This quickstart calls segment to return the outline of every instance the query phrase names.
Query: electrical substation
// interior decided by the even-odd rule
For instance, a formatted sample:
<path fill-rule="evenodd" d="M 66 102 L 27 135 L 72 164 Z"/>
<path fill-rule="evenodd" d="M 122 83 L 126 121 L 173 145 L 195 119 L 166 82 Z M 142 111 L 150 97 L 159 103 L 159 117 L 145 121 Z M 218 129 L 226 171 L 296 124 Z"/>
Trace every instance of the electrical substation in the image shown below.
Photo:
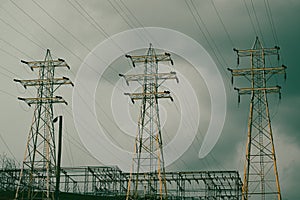
<path fill-rule="evenodd" d="M 124 172 L 116 166 L 97 166 L 67 167 L 61 166 L 61 138 L 57 145 L 54 139 L 58 134 L 55 128 L 56 119 L 53 114 L 54 105 L 58 103 L 68 103 L 60 96 L 54 94 L 61 85 L 74 85 L 69 78 L 63 77 L 57 78 L 54 73 L 60 68 L 69 67 L 66 61 L 62 59 L 53 59 L 49 49 L 43 61 L 21 61 L 33 71 L 37 71 L 39 76 L 35 79 L 25 80 L 13 80 L 26 88 L 32 87 L 36 89 L 37 97 L 27 98 L 19 97 L 18 99 L 34 107 L 33 119 L 26 144 L 25 156 L 20 169 L 0 169 L 0 189 L 2 195 L 6 195 L 12 199 L 127 199 L 204 199 L 228 200 L 265 199 L 281 199 L 281 195 L 272 130 L 269 111 L 268 96 L 270 92 L 280 94 L 281 87 L 267 84 L 270 77 L 279 74 L 286 74 L 286 66 L 266 66 L 266 57 L 275 56 L 279 62 L 279 47 L 265 48 L 257 37 L 252 48 L 244 50 L 234 49 L 238 57 L 238 65 L 241 58 L 246 57 L 250 58 L 250 67 L 236 68 L 227 68 L 233 77 L 245 77 L 250 83 L 250 87 L 236 88 L 239 100 L 241 95 L 251 95 L 247 132 L 243 133 L 247 136 L 244 169 L 244 174 L 240 175 L 237 171 L 166 171 L 163 151 L 162 132 L 159 110 L 159 100 L 173 100 L 171 91 L 159 90 L 165 81 L 175 81 L 181 84 L 174 70 L 164 74 L 159 72 L 159 62 L 169 62 L 173 65 L 172 55 L 167 52 L 157 55 L 155 49 L 151 44 L 145 55 L 125 55 L 124 59 L 129 59 L 133 67 L 139 64 L 143 64 L 144 74 L 118 74 L 129 85 L 132 81 L 140 84 L 141 91 L 137 92 L 125 93 L 133 103 L 140 103 L 138 129 L 135 139 L 132 143 L 134 150 L 132 158 L 131 172 Z M 59 118 L 59 135 L 61 136 L 62 117 Z"/>

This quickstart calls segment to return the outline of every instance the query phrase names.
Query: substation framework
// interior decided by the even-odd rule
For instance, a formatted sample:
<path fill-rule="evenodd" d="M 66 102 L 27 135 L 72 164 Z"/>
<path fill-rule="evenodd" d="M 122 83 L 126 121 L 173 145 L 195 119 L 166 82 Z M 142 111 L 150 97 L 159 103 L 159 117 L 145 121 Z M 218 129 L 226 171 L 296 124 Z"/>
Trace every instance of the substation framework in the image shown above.
<path fill-rule="evenodd" d="M 165 172 L 167 186 L 168 188 L 168 199 L 174 199 L 179 200 L 183 199 L 214 200 L 238 200 L 242 199 L 242 182 L 237 171 L 191 171 L 189 172 Z M 115 166 L 90 166 L 86 167 L 67 167 L 61 168 L 60 193 L 68 193 L 104 197 L 119 197 L 125 199 L 130 178 L 130 173 L 125 173 Z M 14 191 L 17 186 L 21 169 L 13 169 L 11 170 L 0 170 L 0 191 Z M 147 183 L 149 177 L 156 177 L 159 175 L 155 173 L 139 173 L 139 181 L 141 185 Z M 159 180 L 155 178 L 153 178 L 154 183 L 158 184 Z M 20 185 L 20 190 L 27 187 L 23 185 Z M 23 171 L 27 173 L 28 168 Z M 144 196 L 140 197 L 144 200 Z"/>

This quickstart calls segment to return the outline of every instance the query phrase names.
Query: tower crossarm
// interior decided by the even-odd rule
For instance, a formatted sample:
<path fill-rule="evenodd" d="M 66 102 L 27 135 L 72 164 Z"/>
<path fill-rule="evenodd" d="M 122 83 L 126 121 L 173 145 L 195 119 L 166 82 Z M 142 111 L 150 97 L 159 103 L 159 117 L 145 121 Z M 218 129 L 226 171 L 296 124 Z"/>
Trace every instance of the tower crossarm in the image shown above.
<path fill-rule="evenodd" d="M 59 85 L 57 86 L 69 84 L 73 86 L 73 85 L 72 81 L 68 78 L 66 77 L 61 77 L 63 78 L 44 79 L 38 79 L 24 80 L 14 79 L 14 81 L 19 83 L 23 85 L 25 89 L 28 86 L 40 86 L 41 84 L 46 85 Z"/>
<path fill-rule="evenodd" d="M 279 55 L 279 49 L 281 49 L 277 46 L 273 47 L 275 48 L 266 48 L 250 49 L 245 49 L 241 50 L 234 48 L 233 50 L 237 53 L 238 57 L 243 57 L 252 56 L 256 54 L 261 54 L 263 53 L 265 55 Z"/>
<path fill-rule="evenodd" d="M 286 75 L 286 71 L 287 67 L 284 65 L 277 67 L 260 68 L 256 68 L 238 69 L 233 69 L 229 68 L 227 69 L 231 72 L 232 76 L 246 76 L 255 75 L 259 74 L 263 72 L 265 75 L 282 74 Z"/>
<path fill-rule="evenodd" d="M 275 93 L 279 93 L 280 94 L 281 87 L 279 86 L 275 86 L 273 87 L 257 88 L 233 88 L 238 91 L 238 95 L 252 94 L 250 93 L 254 92 L 255 94 L 255 92 L 259 93 L 257 92 Z"/>
<path fill-rule="evenodd" d="M 150 61 L 155 61 L 156 63 L 164 61 L 170 61 L 173 66 L 173 59 L 172 61 L 171 56 L 169 53 L 165 53 L 163 54 L 147 55 L 132 56 L 127 54 L 125 57 L 130 59 L 131 60 L 134 67 L 136 63 L 146 63 Z"/>
<path fill-rule="evenodd" d="M 147 74 L 139 74 L 127 75 L 119 74 L 119 76 L 123 77 L 128 85 L 129 85 L 129 82 L 134 81 L 140 82 L 141 83 L 145 81 L 145 80 L 148 81 L 162 80 L 163 81 L 170 79 L 174 79 L 178 82 L 177 83 L 179 82 L 177 75 L 176 77 L 176 72 L 171 72 L 169 73 L 165 73 Z"/>
<path fill-rule="evenodd" d="M 51 97 L 35 98 L 28 98 L 18 97 L 18 99 L 23 101 L 29 105 L 30 107 L 33 104 L 43 104 L 60 103 L 65 103 L 67 106 L 67 102 L 60 96 L 54 96 L 56 97 Z"/>
<path fill-rule="evenodd" d="M 131 99 L 134 104 L 135 99 L 136 100 L 149 99 L 157 98 L 155 99 L 162 98 L 169 98 L 172 102 L 173 100 L 172 96 L 171 96 L 169 91 L 164 91 L 162 92 L 146 93 L 124 93 L 124 94 L 129 96 Z"/>
<path fill-rule="evenodd" d="M 27 61 L 21 60 L 22 63 L 26 64 L 31 68 L 29 69 L 34 70 L 34 68 L 41 68 L 46 67 L 50 65 L 53 67 L 68 67 L 66 68 L 70 69 L 69 65 L 65 62 L 65 60 L 58 58 L 60 59 L 54 60 L 37 61 Z"/>

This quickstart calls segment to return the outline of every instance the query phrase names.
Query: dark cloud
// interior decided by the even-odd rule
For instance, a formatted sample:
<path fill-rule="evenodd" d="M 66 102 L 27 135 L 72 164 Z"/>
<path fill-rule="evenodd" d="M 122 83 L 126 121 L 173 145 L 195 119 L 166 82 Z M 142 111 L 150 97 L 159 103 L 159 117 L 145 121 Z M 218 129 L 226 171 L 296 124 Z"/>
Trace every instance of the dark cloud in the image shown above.
<path fill-rule="evenodd" d="M 174 29 L 191 37 L 202 45 L 209 53 L 216 63 L 223 78 L 227 94 L 227 116 L 222 134 L 213 151 L 205 158 L 200 160 L 197 156 L 207 128 L 210 114 L 210 105 L 208 92 L 203 80 L 197 79 L 196 73 L 189 69 L 184 61 L 180 61 L 178 54 L 173 57 L 179 61 L 174 67 L 180 71 L 180 65 L 185 65 L 182 70 L 183 74 L 189 76 L 191 84 L 195 90 L 201 90 L 196 94 L 203 104 L 199 106 L 205 115 L 200 123 L 200 132 L 192 145 L 182 157 L 169 167 L 170 170 L 237 169 L 242 172 L 246 140 L 247 120 L 249 109 L 249 97 L 242 97 L 240 105 L 237 104 L 237 95 L 232 88 L 242 82 L 231 85 L 230 75 L 225 68 L 236 66 L 236 56 L 232 50 L 233 46 L 240 49 L 251 48 L 256 35 L 260 36 L 266 47 L 281 46 L 281 61 L 289 68 L 286 83 L 281 76 L 277 78 L 273 82 L 282 86 L 282 100 L 278 103 L 277 97 L 270 97 L 270 107 L 277 151 L 282 189 L 283 199 L 296 199 L 300 196 L 297 187 L 299 176 L 297 172 L 300 166 L 298 157 L 300 151 L 299 116 L 300 100 L 298 76 L 300 72 L 299 63 L 300 26 L 297 21 L 299 17 L 300 1 L 292 0 L 252 1 L 256 13 L 255 17 L 250 1 L 235 0 L 230 2 L 219 0 L 213 0 L 218 14 L 210 1 L 190 1 L 174 0 L 162 1 L 158 0 L 150 1 L 100 1 L 96 0 L 84 1 L 62 1 L 56 0 L 49 2 L 37 0 L 36 4 L 32 1 L 15 1 L 3 0 L 0 5 L 0 59 L 0 96 L 1 100 L 0 109 L 1 135 L 16 158 L 21 161 L 24 153 L 25 143 L 31 122 L 33 109 L 17 101 L 14 97 L 21 96 L 29 97 L 35 94 L 35 90 L 25 91 L 13 83 L 12 78 L 32 78 L 36 76 L 18 60 L 40 60 L 44 59 L 46 49 L 51 48 L 54 58 L 61 57 L 65 59 L 71 67 L 71 71 L 63 70 L 56 72 L 59 76 L 63 75 L 75 80 L 76 74 L 84 59 L 90 51 L 109 36 L 132 28 L 144 26 L 155 26 Z M 74 125 L 71 106 L 56 106 L 56 113 L 63 113 L 66 119 L 66 130 L 63 164 L 71 166 L 97 164 L 102 164 L 91 156 L 80 141 Z M 105 73 L 105 78 L 101 79 L 97 97 L 100 99 L 103 92 L 112 90 L 111 83 L 117 82 L 116 69 L 123 73 L 127 69 L 115 66 L 119 64 L 129 64 L 118 59 Z M 71 105 L 72 99 L 72 88 L 65 88 L 59 91 Z M 266 1 L 272 13 L 272 18 L 276 31 L 272 30 L 265 6 Z M 108 106 L 100 105 L 102 101 L 109 105 L 109 96 L 98 101 L 97 113 Z M 106 127 L 110 127 L 111 117 L 102 116 L 103 122 L 107 122 Z M 0 142 L 0 152 L 8 152 L 7 147 Z M 274 38 L 274 33 L 278 36 L 279 45 Z M 251 16 L 250 21 L 245 1 Z M 115 125 L 111 131 L 118 130 Z M 256 16 L 259 22 L 260 31 L 256 20 Z M 189 52 L 196 56 L 198 52 Z M 195 22 L 194 15 L 200 26 Z"/>

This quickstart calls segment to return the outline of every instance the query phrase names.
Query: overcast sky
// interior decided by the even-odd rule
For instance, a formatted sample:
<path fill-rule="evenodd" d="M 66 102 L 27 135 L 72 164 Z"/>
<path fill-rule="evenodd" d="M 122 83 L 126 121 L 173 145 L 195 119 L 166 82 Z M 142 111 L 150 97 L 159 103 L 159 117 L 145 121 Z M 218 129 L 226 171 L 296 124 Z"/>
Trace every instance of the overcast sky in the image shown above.
<path fill-rule="evenodd" d="M 130 0 L 126 1 L 112 0 L 59 0 L 45 1 L 17 0 L 13 1 L 1 0 L 0 7 L 0 96 L 1 100 L 0 109 L 0 151 L 21 162 L 23 158 L 26 140 L 31 123 L 33 108 L 17 100 L 18 96 L 29 97 L 36 94 L 33 88 L 26 90 L 14 82 L 13 78 L 26 79 L 35 78 L 36 74 L 19 61 L 22 60 L 43 60 L 47 49 L 51 50 L 53 58 L 64 58 L 72 70 L 57 70 L 57 76 L 66 76 L 75 81 L 79 69 L 87 55 L 101 43 L 117 33 L 139 27 L 157 27 L 166 28 L 181 32 L 201 44 L 210 55 L 219 69 L 226 89 L 227 109 L 225 122 L 221 136 L 212 151 L 203 159 L 198 159 L 198 153 L 207 129 L 211 113 L 208 87 L 201 75 L 196 76 L 193 66 L 185 61 L 180 55 L 173 55 L 175 71 L 183 75 L 195 92 L 201 116 L 197 135 L 192 144 L 178 160 L 168 167 L 169 170 L 239 170 L 242 178 L 246 139 L 249 96 L 243 96 L 238 107 L 237 95 L 233 89 L 227 67 L 236 68 L 236 54 L 231 50 L 235 47 L 241 49 L 251 48 L 256 36 L 259 36 L 265 47 L 281 46 L 281 63 L 288 66 L 286 82 L 279 76 L 274 82 L 282 86 L 282 99 L 279 101 L 276 95 L 270 97 L 271 118 L 275 141 L 279 173 L 283 199 L 298 199 L 300 195 L 298 188 L 299 181 L 300 158 L 299 110 L 300 106 L 299 79 L 299 61 L 300 25 L 297 21 L 300 17 L 300 0 L 267 0 L 263 1 L 229 0 L 200 1 L 180 0 L 150 1 Z M 130 148 L 130 137 L 121 137 L 122 127 L 115 121 L 112 105 L 114 94 L 114 88 L 121 92 L 134 90 L 119 82 L 118 73 L 126 73 L 131 70 L 130 63 L 123 57 L 119 57 L 107 68 L 100 78 L 96 94 L 96 107 L 97 119 L 110 139 L 123 148 Z M 72 108 L 72 88 L 67 86 L 58 90 L 57 95 L 64 96 L 69 105 L 55 105 L 55 115 L 64 114 L 64 139 L 63 166 L 99 165 L 106 164 L 96 159 L 82 143 L 74 124 Z M 185 124 L 189 124 L 192 118 L 180 119 L 180 112 L 175 109 L 186 104 L 175 103 L 185 93 L 176 92 L 174 105 L 163 100 L 161 109 L 166 135 L 166 143 L 172 139 L 177 122 L 183 120 Z M 136 122 L 138 111 L 136 105 L 129 104 L 131 120 Z M 143 53 L 146 49 L 130 53 Z M 189 52 L 196 57 L 198 52 Z M 101 151 L 101 146 L 96 147 Z"/>

